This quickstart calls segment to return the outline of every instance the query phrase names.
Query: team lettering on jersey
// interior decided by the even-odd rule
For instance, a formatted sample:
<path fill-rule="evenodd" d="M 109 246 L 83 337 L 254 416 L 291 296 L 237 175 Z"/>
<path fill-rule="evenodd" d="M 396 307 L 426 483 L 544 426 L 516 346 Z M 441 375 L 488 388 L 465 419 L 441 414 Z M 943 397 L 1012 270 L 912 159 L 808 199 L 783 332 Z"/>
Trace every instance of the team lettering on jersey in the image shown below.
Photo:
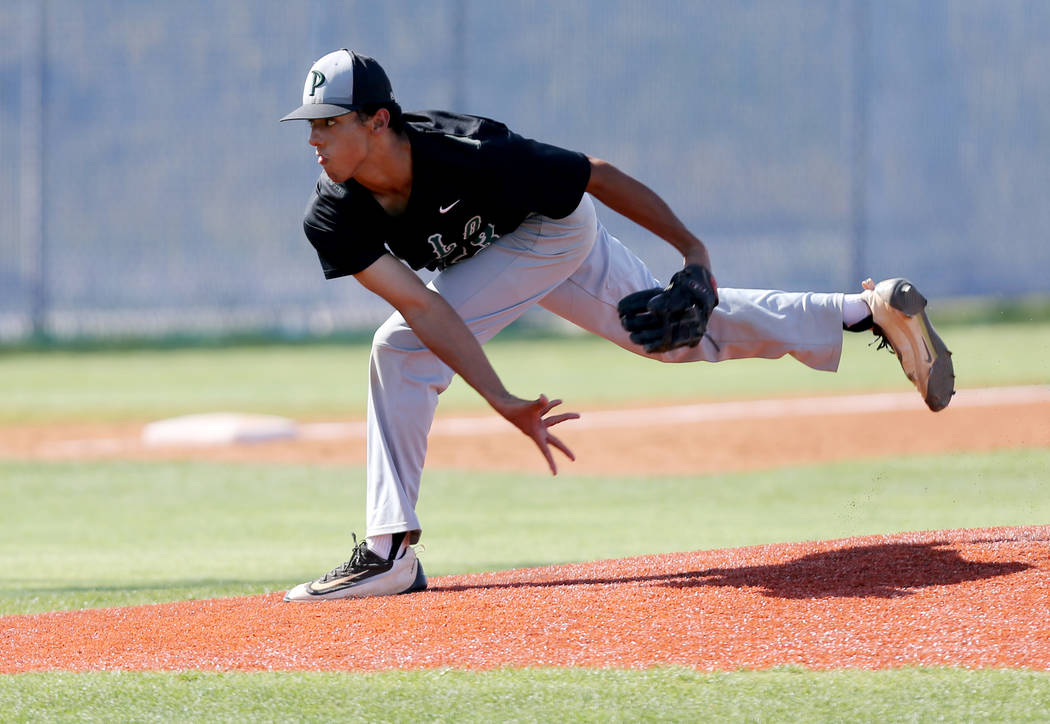
<path fill-rule="evenodd" d="M 492 243 L 499 238 L 492 223 L 485 223 L 480 216 L 474 216 L 465 224 L 462 241 L 458 240 L 446 241 L 440 232 L 427 237 L 436 258 L 436 268 L 443 269 L 475 254 Z"/>

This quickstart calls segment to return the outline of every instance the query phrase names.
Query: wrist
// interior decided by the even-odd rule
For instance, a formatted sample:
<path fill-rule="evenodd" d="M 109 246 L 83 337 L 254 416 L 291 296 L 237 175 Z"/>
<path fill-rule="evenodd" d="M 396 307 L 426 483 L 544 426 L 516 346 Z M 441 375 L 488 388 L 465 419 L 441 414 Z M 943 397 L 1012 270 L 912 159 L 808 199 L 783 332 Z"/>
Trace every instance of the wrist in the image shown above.
<path fill-rule="evenodd" d="M 705 268 L 711 271 L 711 261 L 709 253 L 705 245 L 697 237 L 692 237 L 691 242 L 683 251 L 683 255 L 684 265 L 696 264 Z"/>
<path fill-rule="evenodd" d="M 507 390 L 503 389 L 492 393 L 483 395 L 487 403 L 496 411 L 501 414 L 512 408 L 515 403 L 520 402 L 519 398 L 509 393 Z"/>
<path fill-rule="evenodd" d="M 706 250 L 701 250 L 696 252 L 692 252 L 684 256 L 684 266 L 697 265 L 711 271 L 712 269 L 710 258 Z"/>

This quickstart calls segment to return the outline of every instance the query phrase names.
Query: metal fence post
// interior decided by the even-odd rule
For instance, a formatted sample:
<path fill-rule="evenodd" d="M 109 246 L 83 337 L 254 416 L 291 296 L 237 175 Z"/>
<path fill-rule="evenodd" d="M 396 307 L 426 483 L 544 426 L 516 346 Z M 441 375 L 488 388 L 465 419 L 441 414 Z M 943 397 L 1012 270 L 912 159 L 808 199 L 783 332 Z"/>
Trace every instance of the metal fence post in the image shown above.
<path fill-rule="evenodd" d="M 852 278 L 847 280 L 847 288 L 851 288 L 865 278 L 866 248 L 868 243 L 867 184 L 869 153 L 869 117 L 870 67 L 869 48 L 871 28 L 868 0 L 855 0 L 852 4 L 852 115 L 850 147 L 851 153 L 850 240 L 848 272 Z"/>
<path fill-rule="evenodd" d="M 36 0 L 23 4 L 23 72 L 20 87 L 20 144 L 19 223 L 20 244 L 24 257 L 23 267 L 30 295 L 28 315 L 34 338 L 45 338 L 47 334 L 48 300 L 43 198 L 43 125 L 46 121 L 45 116 L 46 0 Z"/>

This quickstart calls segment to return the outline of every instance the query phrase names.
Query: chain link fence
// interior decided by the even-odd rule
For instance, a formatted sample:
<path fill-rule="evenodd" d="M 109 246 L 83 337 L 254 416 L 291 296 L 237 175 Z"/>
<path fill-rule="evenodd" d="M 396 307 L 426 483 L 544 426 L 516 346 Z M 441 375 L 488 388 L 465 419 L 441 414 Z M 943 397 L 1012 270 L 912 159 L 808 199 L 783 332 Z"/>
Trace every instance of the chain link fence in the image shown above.
<path fill-rule="evenodd" d="M 145 2 L 126 0 L 2 0 L 0 18 L 0 342 L 40 335 L 61 338 L 260 331 L 310 335 L 372 326 L 390 310 L 351 279 L 326 282 L 299 223 L 317 172 L 302 124 L 276 122 L 298 103 L 303 77 L 317 56 L 349 46 L 381 60 L 404 108 L 445 108 L 497 118 L 524 134 L 608 159 L 657 190 L 710 248 L 723 286 L 855 290 L 861 276 L 909 275 L 930 295 L 1014 297 L 1047 292 L 1050 167 L 1050 3 L 1033 0 L 759 0 L 744 2 L 594 0 L 528 1 L 434 0 L 391 3 L 252 0 Z M 680 261 L 667 245 L 606 209 L 604 223 L 665 277 Z"/>

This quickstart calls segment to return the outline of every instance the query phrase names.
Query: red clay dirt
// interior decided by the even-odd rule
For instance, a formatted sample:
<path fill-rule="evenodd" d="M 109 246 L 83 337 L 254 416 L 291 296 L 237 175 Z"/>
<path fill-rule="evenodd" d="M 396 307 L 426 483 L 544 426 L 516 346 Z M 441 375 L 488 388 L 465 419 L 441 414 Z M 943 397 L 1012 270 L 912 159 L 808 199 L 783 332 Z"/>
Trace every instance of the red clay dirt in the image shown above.
<path fill-rule="evenodd" d="M 481 669 L 508 666 L 561 666 L 644 667 L 677 664 L 707 670 L 799 665 L 815 669 L 915 666 L 1016 667 L 1050 670 L 1050 526 L 935 532 L 669 555 L 433 579 L 429 591 L 408 596 L 317 604 L 285 604 L 279 594 L 137 607 L 0 617 L 0 673 L 51 670 L 368 670 L 446 667 Z M 563 430 L 579 459 L 561 468 L 584 473 L 665 473 L 752 469 L 839 459 L 863 460 L 893 454 L 1050 447 L 1050 403 L 951 408 L 935 415 L 922 410 L 616 428 Z M 361 462 L 362 440 L 299 441 L 234 447 L 150 450 L 138 443 L 138 426 L 66 427 L 6 427 L 0 434 L 0 456 L 23 459 L 168 458 L 351 464 Z M 428 462 L 431 467 L 543 471 L 542 458 L 516 431 L 433 437 Z"/>
<path fill-rule="evenodd" d="M 0 673 L 52 670 L 322 670 L 361 671 L 449 667 L 472 669 L 545 666 L 642 668 L 657 665 L 680 665 L 704 670 L 757 669 L 790 664 L 815 669 L 927 666 L 1050 668 L 1050 526 L 972 531 L 944 531 L 667 555 L 435 579 L 427 592 L 396 597 L 307 604 L 284 603 L 275 595 L 0 618 Z"/>
<path fill-rule="evenodd" d="M 1033 447 L 1050 448 L 1050 401 L 1038 399 L 1026 404 L 993 404 L 976 407 L 951 407 L 935 415 L 919 405 L 912 409 L 856 414 L 834 414 L 796 418 L 744 419 L 590 428 L 567 421 L 555 431 L 572 449 L 578 459 L 571 463 L 556 453 L 560 470 L 586 474 L 690 474 L 775 468 L 779 466 L 845 460 L 864 460 L 887 455 L 987 451 Z M 105 425 L 40 425 L 0 426 L 0 458 L 71 460 L 110 458 L 131 459 L 193 459 L 235 462 L 263 462 L 332 465 L 363 465 L 365 449 L 363 438 L 279 441 L 258 444 L 209 447 L 147 447 L 140 441 L 141 424 Z M 532 444 L 509 424 L 475 435 L 443 434 L 438 427 L 430 437 L 427 468 L 543 473 L 547 466 Z M 478 419 L 491 422 L 493 414 Z M 590 411 L 584 410 L 582 424 Z"/>

